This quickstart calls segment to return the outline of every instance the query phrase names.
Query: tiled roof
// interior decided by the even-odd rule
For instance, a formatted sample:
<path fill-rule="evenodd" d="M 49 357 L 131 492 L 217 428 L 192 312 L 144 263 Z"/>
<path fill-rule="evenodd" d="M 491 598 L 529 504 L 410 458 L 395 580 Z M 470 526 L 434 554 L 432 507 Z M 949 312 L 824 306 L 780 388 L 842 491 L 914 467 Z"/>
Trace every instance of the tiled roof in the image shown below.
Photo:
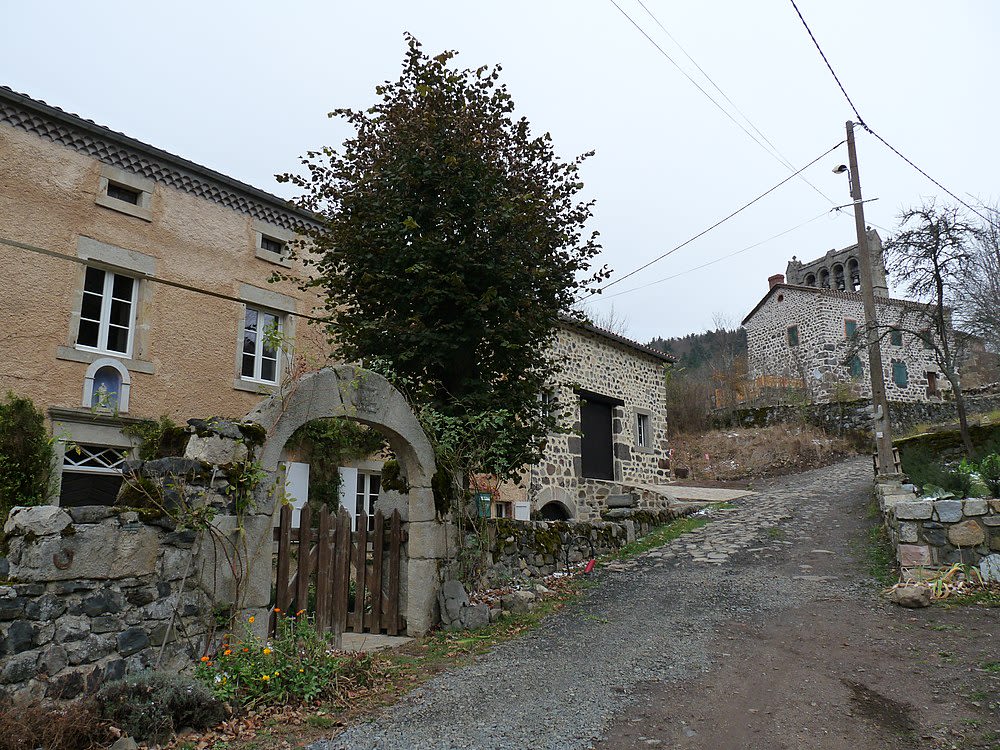
<path fill-rule="evenodd" d="M 293 230 L 299 230 L 314 223 L 312 215 L 292 205 L 284 199 L 170 153 L 6 87 L 0 85 L 0 123 L 4 123 L 90 156 L 98 160 L 214 202 L 261 220 Z"/>
<path fill-rule="evenodd" d="M 764 296 L 742 321 L 740 325 L 745 325 L 748 320 L 755 315 L 765 303 L 777 290 L 782 289 L 812 293 L 816 295 L 864 302 L 860 292 L 852 292 L 807 286 L 779 283 L 770 288 Z M 924 304 L 910 300 L 879 296 L 875 296 L 876 305 L 891 305 L 917 309 L 926 308 Z"/>
<path fill-rule="evenodd" d="M 653 357 L 664 362 L 671 363 L 676 360 L 672 355 L 639 343 L 633 340 L 595 326 L 589 323 L 567 315 L 560 315 L 560 321 L 565 325 L 597 335 L 634 350 L 645 355 Z"/>

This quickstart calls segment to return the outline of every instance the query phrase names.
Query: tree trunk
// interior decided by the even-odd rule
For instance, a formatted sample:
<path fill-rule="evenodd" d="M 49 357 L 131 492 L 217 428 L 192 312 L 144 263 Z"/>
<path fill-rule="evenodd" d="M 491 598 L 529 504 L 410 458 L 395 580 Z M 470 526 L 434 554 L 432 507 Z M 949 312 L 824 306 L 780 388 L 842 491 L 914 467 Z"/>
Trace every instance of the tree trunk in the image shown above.
<path fill-rule="evenodd" d="M 958 378 L 949 375 L 949 380 L 952 386 L 956 404 L 956 408 L 959 420 L 960 434 L 966 455 L 971 461 L 974 457 L 974 450 L 969 429 L 964 398 Z"/>

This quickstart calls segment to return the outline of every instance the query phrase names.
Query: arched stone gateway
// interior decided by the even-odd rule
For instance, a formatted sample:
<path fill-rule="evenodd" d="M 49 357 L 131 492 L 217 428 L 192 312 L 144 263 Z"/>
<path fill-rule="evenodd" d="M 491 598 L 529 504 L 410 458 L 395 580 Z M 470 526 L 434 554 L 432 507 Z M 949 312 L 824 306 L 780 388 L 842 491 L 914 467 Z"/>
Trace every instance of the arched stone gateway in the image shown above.
<path fill-rule="evenodd" d="M 285 444 L 297 428 L 312 420 L 336 417 L 349 418 L 371 427 L 385 436 L 409 485 L 406 511 L 403 515 L 409 539 L 403 564 L 406 581 L 405 609 L 408 635 L 422 634 L 433 626 L 440 565 L 446 555 L 446 525 L 438 520 L 435 510 L 431 481 L 435 471 L 433 450 L 415 415 L 400 392 L 381 375 L 353 366 L 339 366 L 310 373 L 295 383 L 290 392 L 273 396 L 247 415 L 247 420 L 259 425 L 267 432 L 261 455 L 262 469 L 277 473 Z M 256 572 L 270 578 L 270 559 L 268 568 Z"/>

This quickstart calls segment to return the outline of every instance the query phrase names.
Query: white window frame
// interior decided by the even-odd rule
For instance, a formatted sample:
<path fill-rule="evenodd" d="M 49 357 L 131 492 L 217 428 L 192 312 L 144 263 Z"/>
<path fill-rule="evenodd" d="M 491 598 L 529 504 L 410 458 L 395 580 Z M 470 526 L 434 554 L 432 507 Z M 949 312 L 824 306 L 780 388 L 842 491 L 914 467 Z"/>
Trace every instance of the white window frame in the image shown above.
<path fill-rule="evenodd" d="M 640 412 L 636 412 L 636 446 L 643 448 L 649 448 L 650 438 L 650 415 Z"/>
<path fill-rule="evenodd" d="M 239 341 L 240 347 L 238 352 L 239 360 L 239 373 L 241 381 L 272 385 L 277 385 L 281 382 L 282 370 L 282 350 L 279 345 L 275 350 L 275 380 L 263 379 L 260 374 L 262 369 L 264 336 L 265 327 L 261 325 L 261 316 L 268 315 L 275 319 L 279 334 L 284 333 L 284 316 L 281 312 L 267 309 L 248 304 L 244 308 Z M 246 324 L 247 312 L 254 311 L 258 316 L 258 324 L 255 332 L 254 363 L 254 369 L 253 376 L 245 375 L 243 371 L 243 358 L 246 353 L 244 349 L 247 331 Z"/>
<path fill-rule="evenodd" d="M 125 447 L 89 444 L 74 444 L 66 447 L 62 467 L 63 472 L 111 475 L 122 475 L 122 468 L 129 457 L 130 449 Z M 89 460 L 93 460 L 104 465 L 100 466 L 84 466 L 77 463 Z M 109 460 L 105 455 L 109 453 L 114 454 L 121 454 L 116 457 L 112 455 L 113 460 Z"/>
<path fill-rule="evenodd" d="M 75 348 L 82 350 L 131 359 L 134 345 L 139 288 L 139 279 L 133 276 L 97 266 L 88 266 L 87 270 L 93 269 L 104 273 L 100 318 L 97 322 L 83 316 L 83 301 L 89 293 L 86 289 L 86 271 L 84 278 L 84 286 L 82 294 L 76 335 Z M 127 344 L 124 352 L 109 349 L 107 345 L 113 296 L 114 281 L 117 276 L 132 281 L 128 326 Z M 97 346 L 90 346 L 79 343 L 79 330 L 84 320 L 98 323 L 98 335 Z"/>

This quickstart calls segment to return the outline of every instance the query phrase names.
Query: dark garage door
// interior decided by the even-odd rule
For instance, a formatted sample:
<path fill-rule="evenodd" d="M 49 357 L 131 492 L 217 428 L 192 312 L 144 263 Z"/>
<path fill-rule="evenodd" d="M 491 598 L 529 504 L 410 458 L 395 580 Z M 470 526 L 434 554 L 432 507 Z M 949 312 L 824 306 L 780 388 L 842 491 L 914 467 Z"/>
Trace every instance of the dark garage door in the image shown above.
<path fill-rule="evenodd" d="M 582 475 L 587 478 L 614 480 L 612 433 L 612 417 L 614 405 L 608 403 L 591 399 L 581 399 L 582 455 Z"/>

